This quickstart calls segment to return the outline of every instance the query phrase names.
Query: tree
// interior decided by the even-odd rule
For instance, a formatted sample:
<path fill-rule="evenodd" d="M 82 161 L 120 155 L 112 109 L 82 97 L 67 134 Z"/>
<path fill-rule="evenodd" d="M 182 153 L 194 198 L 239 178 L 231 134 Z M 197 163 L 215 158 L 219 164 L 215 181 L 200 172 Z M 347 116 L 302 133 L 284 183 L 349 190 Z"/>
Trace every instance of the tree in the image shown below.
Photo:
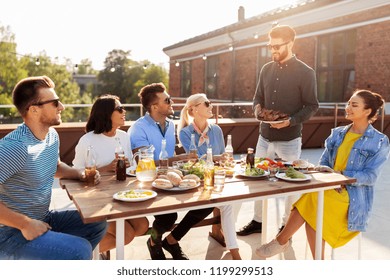
<path fill-rule="evenodd" d="M 88 59 L 82 59 L 80 64 L 75 65 L 74 68 L 74 72 L 75 74 L 84 75 L 97 75 L 98 73 L 98 71 L 93 69 L 92 66 L 92 61 Z"/>
<path fill-rule="evenodd" d="M 101 89 L 99 93 L 100 94 L 110 93 L 119 96 L 123 103 L 127 102 L 132 93 L 131 92 L 132 87 L 134 83 L 138 80 L 141 75 L 142 74 L 135 70 L 134 66 L 138 64 L 134 61 L 128 58 L 130 55 L 130 51 L 126 51 L 115 49 L 110 52 L 106 58 L 104 63 L 105 67 L 98 75 L 98 79 L 101 83 Z"/>
<path fill-rule="evenodd" d="M 61 100 L 62 104 L 82 104 L 87 100 L 90 104 L 91 98 L 81 98 L 79 93 L 80 89 L 76 82 L 74 82 L 71 72 L 67 69 L 71 63 L 67 63 L 67 65 L 61 65 L 52 63 L 51 59 L 43 51 L 39 57 L 39 65 L 32 61 L 26 57 L 22 58 L 22 60 L 27 60 L 24 63 L 28 73 L 28 76 L 36 76 L 45 75 L 51 78 L 54 82 L 56 86 L 55 89 Z M 85 119 L 84 115 L 88 114 L 89 110 L 88 108 L 77 109 L 68 107 L 62 113 L 62 121 L 77 121 Z"/>
<path fill-rule="evenodd" d="M 14 41 L 14 34 L 11 32 L 9 27 L 5 27 L 0 25 L 0 93 L 10 97 L 14 86 L 21 78 L 25 77 L 27 72 L 23 69 L 22 65 L 18 61 L 16 50 L 16 44 Z"/>
<path fill-rule="evenodd" d="M 163 68 L 150 63 L 148 60 L 137 62 L 128 58 L 130 51 L 126 51 L 115 49 L 109 53 L 105 60 L 105 69 L 99 73 L 98 78 L 102 85 L 100 94 L 109 93 L 117 95 L 121 98 L 122 103 L 139 103 L 139 99 L 137 95 L 140 89 L 146 84 L 158 82 L 163 82 L 166 86 L 168 83 L 168 72 Z"/>
<path fill-rule="evenodd" d="M 168 74 L 166 70 L 163 67 L 157 66 L 153 64 L 143 64 L 147 66 L 142 75 L 140 79 L 135 83 L 134 87 L 134 91 L 138 93 L 141 89 L 144 86 L 148 84 L 154 83 L 161 82 L 168 88 Z M 139 102 L 138 99 L 137 95 L 133 95 L 131 101 L 138 102 Z"/>

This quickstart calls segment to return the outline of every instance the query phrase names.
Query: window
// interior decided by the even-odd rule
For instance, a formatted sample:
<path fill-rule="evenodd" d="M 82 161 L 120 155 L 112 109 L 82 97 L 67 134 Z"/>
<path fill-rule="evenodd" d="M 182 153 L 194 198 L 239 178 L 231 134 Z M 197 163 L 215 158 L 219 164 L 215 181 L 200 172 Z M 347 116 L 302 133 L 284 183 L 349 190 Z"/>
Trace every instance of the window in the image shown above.
<path fill-rule="evenodd" d="M 258 51 L 257 62 L 257 79 L 259 76 L 260 71 L 264 65 L 272 60 L 271 53 L 267 46 L 261 46 L 263 47 L 259 47 Z"/>
<path fill-rule="evenodd" d="M 191 95 L 191 61 L 186 61 L 181 63 L 181 84 L 180 82 L 181 88 L 180 92 L 182 97 L 187 97 Z"/>
<path fill-rule="evenodd" d="M 318 92 L 318 100 L 324 102 L 344 102 L 349 98 L 353 90 L 355 81 L 355 66 L 356 29 L 343 32 L 325 35 L 318 38 L 317 74 Z"/>
<path fill-rule="evenodd" d="M 219 59 L 218 61 L 218 56 L 211 56 L 207 58 L 206 63 L 206 74 L 205 93 L 207 94 L 208 98 L 218 99 L 217 82 L 218 75 L 217 74 L 218 65 Z"/>
<path fill-rule="evenodd" d="M 260 71 L 265 64 L 271 61 L 271 52 L 268 48 L 267 46 L 262 46 L 258 48 L 257 62 L 256 77 L 256 88 L 259 81 L 259 77 Z"/>

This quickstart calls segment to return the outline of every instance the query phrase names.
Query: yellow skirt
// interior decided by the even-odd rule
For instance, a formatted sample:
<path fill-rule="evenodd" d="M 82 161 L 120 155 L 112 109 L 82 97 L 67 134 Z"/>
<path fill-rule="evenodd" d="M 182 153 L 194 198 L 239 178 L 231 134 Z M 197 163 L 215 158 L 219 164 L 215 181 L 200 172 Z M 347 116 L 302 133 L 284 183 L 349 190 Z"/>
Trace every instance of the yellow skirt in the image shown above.
<path fill-rule="evenodd" d="M 331 190 L 324 191 L 324 207 L 323 230 L 323 239 L 333 248 L 341 247 L 347 243 L 360 233 L 358 232 L 348 231 L 348 218 L 349 196 L 347 190 L 343 188 L 340 193 L 332 189 Z M 302 196 L 294 205 L 307 223 L 315 230 L 316 228 L 317 196 L 319 195 L 315 192 L 302 195 Z"/>

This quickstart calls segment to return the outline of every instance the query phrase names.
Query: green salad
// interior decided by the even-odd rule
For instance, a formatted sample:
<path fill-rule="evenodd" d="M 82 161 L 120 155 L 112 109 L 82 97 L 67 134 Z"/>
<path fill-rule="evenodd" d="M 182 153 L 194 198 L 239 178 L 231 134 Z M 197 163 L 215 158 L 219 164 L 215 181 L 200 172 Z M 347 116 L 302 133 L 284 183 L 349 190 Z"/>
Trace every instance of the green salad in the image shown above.
<path fill-rule="evenodd" d="M 190 161 L 184 164 L 182 168 L 187 174 L 194 174 L 198 176 L 202 181 L 204 177 L 204 168 L 205 162 L 204 160 L 200 160 L 193 165 L 192 164 L 194 163 Z M 191 166 L 192 165 L 192 168 Z"/>
<path fill-rule="evenodd" d="M 253 168 L 246 168 L 245 173 L 246 176 L 260 176 L 265 174 L 264 170 L 260 168 L 255 168 L 255 167 Z"/>

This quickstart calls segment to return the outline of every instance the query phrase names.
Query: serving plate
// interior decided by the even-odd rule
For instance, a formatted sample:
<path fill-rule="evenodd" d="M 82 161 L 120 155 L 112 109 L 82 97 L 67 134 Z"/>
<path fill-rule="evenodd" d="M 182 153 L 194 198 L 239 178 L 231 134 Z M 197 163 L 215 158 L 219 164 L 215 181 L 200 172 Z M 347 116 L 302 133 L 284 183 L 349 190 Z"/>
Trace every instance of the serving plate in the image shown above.
<path fill-rule="evenodd" d="M 277 120 L 275 121 L 262 121 L 263 123 L 272 124 L 276 124 L 284 122 L 284 120 Z"/>
<path fill-rule="evenodd" d="M 276 178 L 281 179 L 287 181 L 295 182 L 299 182 L 304 181 L 311 180 L 312 177 L 309 175 L 304 174 L 305 176 L 305 178 L 293 178 L 287 177 L 285 173 L 277 173 L 275 176 Z"/>
<path fill-rule="evenodd" d="M 256 176 L 250 175 L 246 175 L 244 170 L 244 172 L 243 172 L 241 171 L 236 174 L 236 175 L 248 178 L 260 178 L 265 177 L 269 175 L 269 172 L 268 171 L 264 171 L 264 174 L 260 175 L 254 175 Z"/>
<path fill-rule="evenodd" d="M 127 202 L 136 202 L 148 200 L 157 196 L 157 192 L 150 190 L 145 190 L 139 189 L 141 190 L 133 190 L 121 191 L 114 194 L 113 197 L 114 199 Z"/>
<path fill-rule="evenodd" d="M 200 181 L 199 184 L 198 182 L 196 186 L 187 188 L 180 188 L 179 186 L 175 186 L 171 188 L 167 188 L 159 187 L 154 183 L 156 182 L 152 182 L 152 186 L 158 189 L 164 190 L 166 191 L 179 192 L 188 190 L 192 189 L 197 188 L 200 186 Z"/>

